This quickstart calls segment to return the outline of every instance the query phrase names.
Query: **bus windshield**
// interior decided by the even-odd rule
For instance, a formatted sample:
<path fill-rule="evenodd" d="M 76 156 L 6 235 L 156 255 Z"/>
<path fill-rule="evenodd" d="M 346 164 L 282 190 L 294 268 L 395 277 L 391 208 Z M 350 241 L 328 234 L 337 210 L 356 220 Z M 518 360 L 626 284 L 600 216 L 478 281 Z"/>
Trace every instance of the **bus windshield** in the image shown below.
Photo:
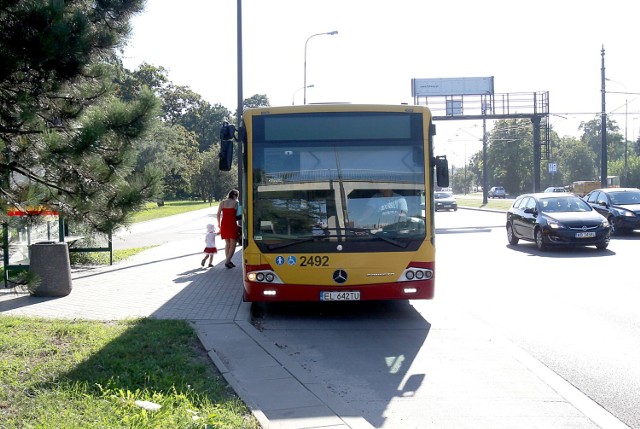
<path fill-rule="evenodd" d="M 327 252 L 336 251 L 336 243 L 346 244 L 339 251 L 388 251 L 392 249 L 415 250 L 426 237 L 425 210 L 424 144 L 421 117 L 416 114 L 391 112 L 379 113 L 366 112 L 341 119 L 337 124 L 331 121 L 331 115 L 319 113 L 271 118 L 267 116 L 253 118 L 252 174 L 253 178 L 253 222 L 254 240 L 263 252 L 277 251 L 285 246 L 291 251 L 302 251 L 312 243 L 316 252 L 321 247 Z"/>

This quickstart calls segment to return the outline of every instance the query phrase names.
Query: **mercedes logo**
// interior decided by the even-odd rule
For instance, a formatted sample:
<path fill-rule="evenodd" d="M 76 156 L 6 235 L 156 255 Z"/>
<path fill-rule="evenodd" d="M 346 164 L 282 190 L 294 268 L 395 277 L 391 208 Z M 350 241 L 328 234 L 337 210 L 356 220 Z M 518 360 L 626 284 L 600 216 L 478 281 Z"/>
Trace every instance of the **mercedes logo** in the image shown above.
<path fill-rule="evenodd" d="M 347 274 L 345 270 L 340 269 L 335 271 L 334 272 L 332 276 L 335 283 L 341 284 L 347 281 Z"/>

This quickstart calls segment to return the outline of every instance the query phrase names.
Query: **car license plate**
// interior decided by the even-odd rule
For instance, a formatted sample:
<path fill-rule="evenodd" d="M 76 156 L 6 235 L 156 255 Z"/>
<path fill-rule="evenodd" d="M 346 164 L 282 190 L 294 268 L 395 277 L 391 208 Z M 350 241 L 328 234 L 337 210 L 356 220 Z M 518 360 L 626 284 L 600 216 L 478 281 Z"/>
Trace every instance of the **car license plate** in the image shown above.
<path fill-rule="evenodd" d="M 355 301 L 360 300 L 360 291 L 334 291 L 328 292 L 323 290 L 320 294 L 320 301 Z"/>
<path fill-rule="evenodd" d="M 577 232 L 575 235 L 576 238 L 592 238 L 596 236 L 595 232 Z"/>

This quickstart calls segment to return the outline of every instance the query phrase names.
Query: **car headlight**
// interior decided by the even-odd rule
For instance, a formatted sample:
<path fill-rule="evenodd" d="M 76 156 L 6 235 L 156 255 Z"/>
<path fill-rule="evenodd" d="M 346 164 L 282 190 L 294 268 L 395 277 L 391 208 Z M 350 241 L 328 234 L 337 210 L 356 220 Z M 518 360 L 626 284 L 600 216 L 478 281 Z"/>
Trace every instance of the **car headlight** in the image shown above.
<path fill-rule="evenodd" d="M 632 212 L 627 210 L 617 209 L 615 212 L 617 216 L 631 217 L 635 217 L 635 213 Z"/>
<path fill-rule="evenodd" d="M 552 220 L 548 220 L 547 222 L 548 226 L 552 229 L 560 229 L 565 227 L 560 223 L 558 221 Z"/>
<path fill-rule="evenodd" d="M 602 223 L 601 224 L 603 228 L 608 228 L 610 226 L 609 223 L 607 219 L 603 219 Z"/>

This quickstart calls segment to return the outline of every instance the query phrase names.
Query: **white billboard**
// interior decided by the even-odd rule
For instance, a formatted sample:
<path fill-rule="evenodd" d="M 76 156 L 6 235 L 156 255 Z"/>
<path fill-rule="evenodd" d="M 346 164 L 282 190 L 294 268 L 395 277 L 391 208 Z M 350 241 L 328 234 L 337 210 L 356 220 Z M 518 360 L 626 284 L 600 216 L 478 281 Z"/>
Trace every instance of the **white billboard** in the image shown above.
<path fill-rule="evenodd" d="M 445 96 L 468 95 L 475 95 L 494 94 L 494 76 L 489 77 L 452 78 L 412 79 L 412 96 Z"/>

